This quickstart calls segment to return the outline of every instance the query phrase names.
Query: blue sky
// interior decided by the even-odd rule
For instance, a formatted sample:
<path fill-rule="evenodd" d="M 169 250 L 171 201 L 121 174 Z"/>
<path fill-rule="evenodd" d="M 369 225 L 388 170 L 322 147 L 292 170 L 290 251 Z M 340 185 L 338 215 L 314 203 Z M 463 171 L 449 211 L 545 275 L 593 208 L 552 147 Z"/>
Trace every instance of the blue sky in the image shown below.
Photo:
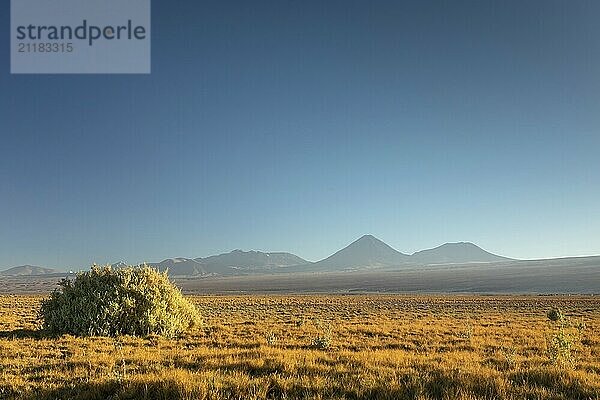
<path fill-rule="evenodd" d="M 173 256 L 200 257 L 237 248 L 290 251 L 310 260 L 321 259 L 363 234 L 370 233 L 406 253 L 452 241 L 472 241 L 490 251 L 520 259 L 600 253 L 600 28 L 597 22 L 600 6 L 598 1 L 301 1 L 190 1 L 152 3 L 152 75 L 9 75 L 9 1 L 0 4 L 0 136 L 0 267 L 28 264 L 67 267 L 118 261 L 154 261 Z"/>

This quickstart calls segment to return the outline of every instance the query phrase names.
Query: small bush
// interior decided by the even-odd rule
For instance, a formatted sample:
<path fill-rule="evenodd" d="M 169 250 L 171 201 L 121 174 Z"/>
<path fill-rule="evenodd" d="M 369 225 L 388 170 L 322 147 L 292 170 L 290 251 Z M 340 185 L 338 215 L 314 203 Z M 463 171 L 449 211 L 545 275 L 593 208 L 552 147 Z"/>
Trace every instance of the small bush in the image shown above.
<path fill-rule="evenodd" d="M 547 339 L 548 355 L 550 359 L 553 363 L 571 367 L 574 365 L 575 361 L 573 353 L 573 341 L 571 336 L 561 329 L 556 333 L 552 335 Z"/>
<path fill-rule="evenodd" d="M 321 350 L 328 350 L 331 346 L 331 337 L 328 335 L 319 335 L 315 337 L 314 337 L 311 342 L 311 347 Z"/>
<path fill-rule="evenodd" d="M 462 331 L 458 332 L 457 336 L 462 339 L 469 340 L 473 337 L 473 326 L 470 321 L 466 321 L 468 322 L 465 322 L 464 327 Z"/>
<path fill-rule="evenodd" d="M 564 315 L 561 309 L 559 308 L 552 308 L 547 312 L 547 316 L 550 321 L 555 322 L 563 321 L 564 319 Z"/>
<path fill-rule="evenodd" d="M 318 332 L 316 336 L 311 340 L 311 347 L 321 350 L 327 350 L 331 348 L 332 344 L 332 330 L 330 325 L 326 324 L 321 321 L 317 319 L 314 322 L 316 328 Z"/>
<path fill-rule="evenodd" d="M 70 334 L 80 336 L 108 336 L 127 335 L 142 336 L 153 334 L 171 337 L 179 334 L 195 326 L 200 323 L 200 317 L 196 308 L 183 297 L 180 290 L 171 283 L 166 274 L 146 266 L 117 269 L 93 266 L 90 271 L 81 273 L 73 280 L 64 279 L 59 284 L 60 288 L 54 291 L 49 299 L 43 301 L 40 312 L 43 322 L 43 328 L 52 334 Z"/>
<path fill-rule="evenodd" d="M 575 346 L 578 336 L 580 340 L 585 328 L 583 321 L 574 328 L 570 321 L 559 308 L 553 308 L 547 312 L 547 317 L 553 324 L 552 328 L 554 332 L 546 339 L 547 343 L 548 355 L 551 361 L 556 364 L 569 367 L 573 367 L 575 363 Z"/>

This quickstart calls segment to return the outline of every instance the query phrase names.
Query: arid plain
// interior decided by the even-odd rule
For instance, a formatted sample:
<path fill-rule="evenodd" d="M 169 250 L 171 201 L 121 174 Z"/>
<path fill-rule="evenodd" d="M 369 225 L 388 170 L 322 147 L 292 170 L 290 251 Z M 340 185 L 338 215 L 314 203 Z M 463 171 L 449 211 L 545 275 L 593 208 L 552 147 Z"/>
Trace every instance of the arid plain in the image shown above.
<path fill-rule="evenodd" d="M 38 330 L 37 312 L 42 296 L 6 295 L 0 297 L 0 399 L 442 399 L 600 399 L 600 302 L 597 296 L 525 296 L 325 295 L 257 295 L 213 296 L 190 296 L 201 312 L 204 324 L 196 330 L 174 340 L 157 337 L 80 338 L 69 336 L 48 337 Z M 559 308 L 565 317 L 559 321 L 550 321 L 547 312 Z"/>

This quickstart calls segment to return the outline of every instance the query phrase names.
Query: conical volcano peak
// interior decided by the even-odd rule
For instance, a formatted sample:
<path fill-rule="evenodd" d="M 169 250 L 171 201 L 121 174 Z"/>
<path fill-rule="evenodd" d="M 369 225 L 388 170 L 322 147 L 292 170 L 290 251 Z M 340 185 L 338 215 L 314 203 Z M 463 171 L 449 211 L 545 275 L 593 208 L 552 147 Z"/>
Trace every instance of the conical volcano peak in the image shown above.
<path fill-rule="evenodd" d="M 374 236 L 370 234 L 365 234 L 355 241 L 356 242 L 380 242 L 384 243 L 382 241 L 378 239 Z"/>
<path fill-rule="evenodd" d="M 366 234 L 362 236 L 357 240 L 360 240 L 367 239 L 374 240 L 372 239 L 379 240 L 376 237 L 371 234 Z"/>
<path fill-rule="evenodd" d="M 507 258 L 496 255 L 486 251 L 471 242 L 454 242 L 450 243 L 446 243 L 434 248 L 417 252 L 410 257 L 417 262 L 434 264 L 443 263 L 460 263 L 483 262 L 490 262 L 508 260 Z"/>
<path fill-rule="evenodd" d="M 386 243 L 381 240 L 370 234 L 367 234 L 362 236 L 358 239 L 351 243 L 350 246 L 357 245 L 370 246 L 374 246 L 389 247 Z"/>
<path fill-rule="evenodd" d="M 359 238 L 343 249 L 337 252 L 331 256 L 315 264 L 316 265 L 326 267 L 359 267 L 382 266 L 390 266 L 402 264 L 407 256 L 397 251 L 382 241 L 372 235 L 368 234 Z"/>

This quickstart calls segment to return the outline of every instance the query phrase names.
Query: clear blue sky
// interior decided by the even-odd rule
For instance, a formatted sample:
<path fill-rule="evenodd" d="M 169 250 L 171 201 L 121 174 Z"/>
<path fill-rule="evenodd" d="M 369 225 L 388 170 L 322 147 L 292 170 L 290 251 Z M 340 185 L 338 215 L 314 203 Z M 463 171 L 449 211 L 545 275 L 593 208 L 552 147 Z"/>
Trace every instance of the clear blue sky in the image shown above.
<path fill-rule="evenodd" d="M 237 248 L 293 252 L 312 261 L 324 257 L 365 233 L 371 233 L 401 251 L 411 252 L 450 241 L 473 241 L 488 250 L 507 256 L 528 258 L 600 253 L 600 1 L 585 1 L 311 1 L 153 1 L 151 76 L 9 75 L 9 1 L 0 3 L 0 153 L 0 268 L 26 264 L 66 267 L 118 261 L 154 261 L 173 256 L 200 257 Z"/>

